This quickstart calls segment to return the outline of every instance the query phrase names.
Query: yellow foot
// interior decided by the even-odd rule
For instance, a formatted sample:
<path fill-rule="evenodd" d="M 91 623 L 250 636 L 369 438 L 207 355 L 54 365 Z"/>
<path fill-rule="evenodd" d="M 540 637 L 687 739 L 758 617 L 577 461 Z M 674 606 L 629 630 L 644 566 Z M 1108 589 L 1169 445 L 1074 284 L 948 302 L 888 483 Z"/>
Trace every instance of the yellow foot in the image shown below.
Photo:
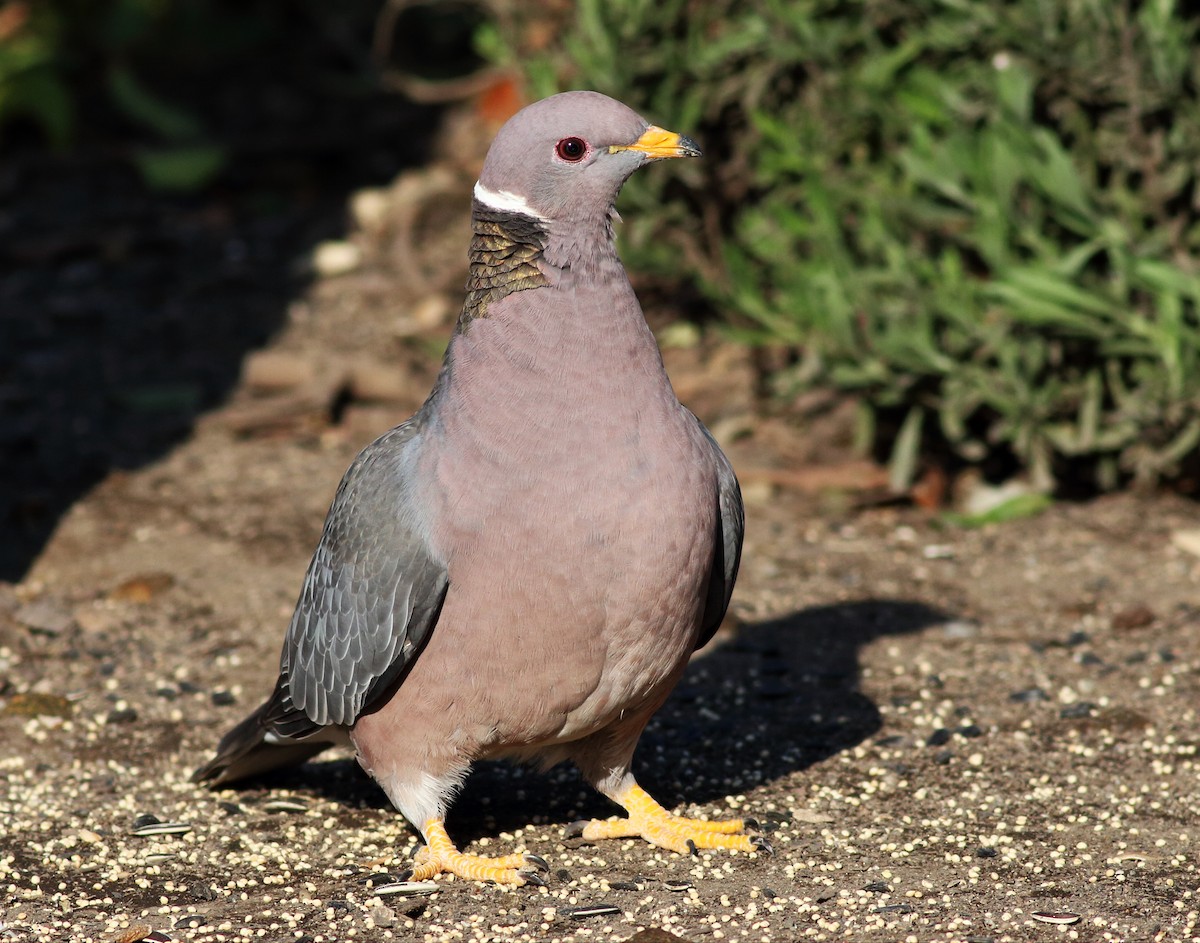
<path fill-rule="evenodd" d="M 428 844 L 417 853 L 408 881 L 425 881 L 440 873 L 451 873 L 468 880 L 515 886 L 530 884 L 540 886 L 547 884 L 538 871 L 549 871 L 548 864 L 539 856 L 528 854 L 515 854 L 491 858 L 459 852 L 450 839 L 441 820 L 431 819 L 424 825 L 423 832 Z"/>
<path fill-rule="evenodd" d="M 713 821 L 676 816 L 666 810 L 638 785 L 633 784 L 613 798 L 629 812 L 628 817 L 577 822 L 568 827 L 568 835 L 579 835 L 590 842 L 606 838 L 642 837 L 654 845 L 682 854 L 696 854 L 699 849 L 726 849 L 773 854 L 771 844 L 761 834 L 746 834 L 747 830 L 755 833 L 759 826 L 754 820 Z"/>

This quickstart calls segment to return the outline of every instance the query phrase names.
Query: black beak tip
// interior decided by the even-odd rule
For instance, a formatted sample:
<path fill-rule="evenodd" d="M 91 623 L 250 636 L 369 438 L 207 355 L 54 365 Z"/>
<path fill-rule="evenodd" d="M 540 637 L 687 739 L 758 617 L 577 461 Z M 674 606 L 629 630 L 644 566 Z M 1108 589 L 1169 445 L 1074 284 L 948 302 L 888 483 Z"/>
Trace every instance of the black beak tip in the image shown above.
<path fill-rule="evenodd" d="M 702 157 L 703 153 L 694 140 L 685 136 L 681 136 L 678 145 L 682 155 L 686 157 Z"/>

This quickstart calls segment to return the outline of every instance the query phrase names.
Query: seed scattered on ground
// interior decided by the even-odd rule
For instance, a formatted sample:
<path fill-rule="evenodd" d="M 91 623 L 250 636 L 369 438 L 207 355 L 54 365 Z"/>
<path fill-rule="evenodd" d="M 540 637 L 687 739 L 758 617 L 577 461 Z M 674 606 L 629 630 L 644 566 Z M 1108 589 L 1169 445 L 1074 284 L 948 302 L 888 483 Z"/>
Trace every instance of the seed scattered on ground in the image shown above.
<path fill-rule="evenodd" d="M 400 897 L 423 896 L 435 893 L 439 890 L 439 886 L 436 882 L 430 881 L 421 882 L 402 881 L 398 882 L 381 884 L 372 888 L 373 893 L 378 896 L 396 896 Z"/>
<path fill-rule="evenodd" d="M 563 908 L 559 912 L 564 916 L 576 920 L 580 920 L 600 916 L 618 914 L 622 911 L 617 906 L 604 904 L 597 904 Z"/>
<path fill-rule="evenodd" d="M 911 904 L 903 903 L 888 905 L 872 908 L 872 913 L 894 913 L 901 914 L 911 913 L 916 910 Z"/>
<path fill-rule="evenodd" d="M 287 799 L 274 799 L 263 803 L 262 808 L 265 812 L 280 813 L 292 813 L 294 814 L 307 812 L 309 808 L 308 804 L 299 800 Z"/>
<path fill-rule="evenodd" d="M 192 826 L 186 823 L 178 822 L 157 822 L 132 829 L 130 834 L 136 837 L 151 837 L 187 834 L 192 831 Z"/>
<path fill-rule="evenodd" d="M 1081 918 L 1079 914 L 1068 912 L 1033 912 L 1030 917 L 1038 921 L 1051 924 L 1066 925 L 1077 923 Z"/>

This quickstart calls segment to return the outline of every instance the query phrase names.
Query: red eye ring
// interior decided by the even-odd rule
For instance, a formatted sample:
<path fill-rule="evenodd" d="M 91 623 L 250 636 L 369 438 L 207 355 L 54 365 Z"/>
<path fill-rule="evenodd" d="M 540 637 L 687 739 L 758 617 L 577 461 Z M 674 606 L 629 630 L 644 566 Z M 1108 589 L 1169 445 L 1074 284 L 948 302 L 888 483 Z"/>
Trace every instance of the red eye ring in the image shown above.
<path fill-rule="evenodd" d="M 588 148 L 586 142 L 578 137 L 568 137 L 559 141 L 556 146 L 556 154 L 562 160 L 573 163 L 581 161 L 586 156 Z"/>

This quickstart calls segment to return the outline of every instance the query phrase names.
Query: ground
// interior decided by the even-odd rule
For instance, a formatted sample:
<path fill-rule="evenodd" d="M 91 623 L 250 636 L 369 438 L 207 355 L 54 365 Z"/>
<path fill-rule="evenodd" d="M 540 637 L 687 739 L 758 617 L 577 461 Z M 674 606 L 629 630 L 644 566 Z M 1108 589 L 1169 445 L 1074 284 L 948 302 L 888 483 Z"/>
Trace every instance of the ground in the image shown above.
<path fill-rule="evenodd" d="M 496 765 L 478 770 L 452 812 L 449 831 L 467 851 L 525 849 L 550 861 L 549 887 L 511 890 L 439 878 L 434 893 L 407 898 L 379 893 L 415 848 L 414 835 L 349 758 L 336 755 L 245 789 L 212 792 L 188 782 L 220 736 L 269 693 L 283 631 L 335 485 L 357 449 L 419 404 L 436 370 L 463 270 L 470 160 L 407 171 L 393 187 L 356 192 L 352 224 L 247 337 L 206 353 L 204 324 L 175 323 L 172 336 L 149 345 L 163 361 L 102 374 L 130 396 L 77 384 L 71 397 L 27 405 L 0 396 L 0 415 L 26 407 L 83 432 L 120 428 L 133 444 L 84 470 L 56 468 L 64 487 L 44 484 L 61 452 L 47 451 L 13 480 L 44 485 L 39 500 L 12 512 L 32 516 L 0 591 L 0 939 L 31 940 L 713 940 L 1200 940 L 1200 737 L 1200 557 L 1189 550 L 1197 506 L 1173 495 L 1121 495 L 1055 505 L 1039 516 L 970 530 L 912 505 L 877 500 L 875 472 L 841 454 L 836 408 L 818 422 L 762 396 L 752 355 L 712 337 L 670 327 L 673 311 L 658 295 L 650 321 L 675 343 L 665 354 L 678 389 L 725 442 L 745 485 L 748 520 L 743 569 L 727 625 L 695 662 L 642 741 L 637 766 L 643 784 L 664 803 L 686 814 L 756 816 L 770 831 L 773 856 L 713 852 L 687 859 L 633 840 L 590 845 L 564 834 L 570 821 L 614 812 L 565 769 L 543 775 Z M 86 290 L 116 292 L 93 244 L 29 247 L 28 273 L 5 290 L 32 310 L 40 272 L 58 295 L 50 313 L 67 327 L 92 313 L 69 303 Z M 184 316 L 198 296 L 217 319 L 260 287 L 244 253 L 262 252 L 276 271 L 300 271 L 287 239 L 264 232 L 260 243 L 215 253 L 224 281 L 185 285 Z M 136 223 L 124 239 L 142 252 L 184 259 L 210 234 L 244 229 L 200 206 L 153 243 Z M 9 348 L 10 378 L 91 362 L 71 334 L 39 335 L 38 361 Z M 101 309 L 114 322 L 131 309 L 119 298 Z M 146 835 L 147 816 L 183 827 Z M 154 447 L 138 453 L 137 421 Z M 171 425 L 181 398 L 190 419 Z M 109 399 L 125 411 L 104 419 Z"/>

